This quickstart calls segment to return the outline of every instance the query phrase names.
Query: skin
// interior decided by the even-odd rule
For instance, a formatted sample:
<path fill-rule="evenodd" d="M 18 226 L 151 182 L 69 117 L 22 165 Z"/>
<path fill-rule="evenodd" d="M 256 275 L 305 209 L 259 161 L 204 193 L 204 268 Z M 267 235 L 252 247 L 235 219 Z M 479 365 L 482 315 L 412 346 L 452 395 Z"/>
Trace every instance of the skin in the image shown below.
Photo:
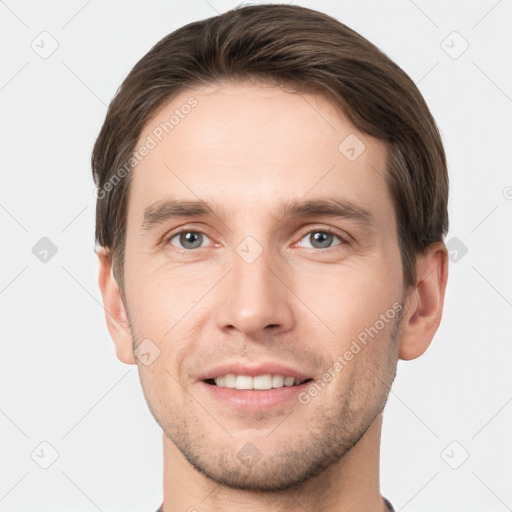
<path fill-rule="evenodd" d="M 440 323 L 447 277 L 447 252 L 443 243 L 435 243 L 417 258 L 418 279 L 415 287 L 405 290 L 394 209 L 384 180 L 386 149 L 383 143 L 359 132 L 334 105 L 321 95 L 295 94 L 277 87 L 253 83 L 225 83 L 184 91 L 161 107 L 143 129 L 137 147 L 193 95 L 199 103 L 132 171 L 125 257 L 125 304 L 104 249 L 99 250 L 101 287 L 107 322 L 120 361 L 138 365 L 140 379 L 150 410 L 164 432 L 164 511 L 260 511 L 385 511 L 379 488 L 379 451 L 383 408 L 400 359 L 415 359 L 427 349 Z M 395 304 L 404 304 L 400 323 L 397 315 L 306 405 L 294 399 L 263 411 L 241 411 L 213 398 L 197 376 L 214 365 L 230 360 L 254 362 L 272 360 L 287 364 L 318 380 L 359 334 Z M 366 226 L 353 219 L 324 216 L 290 218 L 277 212 L 282 201 L 316 200 L 328 197 L 342 198 L 367 209 L 373 215 L 373 225 Z M 199 198 L 212 204 L 214 215 L 170 219 L 146 230 L 142 226 L 146 207 L 170 198 L 191 201 Z M 134 355 L 133 346 L 148 338 L 161 351 L 158 357 L 146 367 Z M 337 147 L 349 134 L 356 135 L 366 148 L 355 161 L 348 160 Z M 255 240 L 249 251 L 262 250 L 261 254 L 250 264 L 235 251 L 249 234 Z M 256 447 L 261 458 L 250 469 L 236 454 L 248 443 Z M 205 234 L 195 249 L 174 233 L 182 227 Z M 327 247 L 315 245 L 310 236 L 331 228 L 336 234 Z"/>

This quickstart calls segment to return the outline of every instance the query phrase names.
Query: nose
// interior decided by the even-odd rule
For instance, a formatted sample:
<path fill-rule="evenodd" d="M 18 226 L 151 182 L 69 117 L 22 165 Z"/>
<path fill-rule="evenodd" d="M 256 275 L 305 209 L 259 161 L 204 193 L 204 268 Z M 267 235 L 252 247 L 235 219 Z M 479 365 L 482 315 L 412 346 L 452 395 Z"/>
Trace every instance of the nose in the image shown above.
<path fill-rule="evenodd" d="M 284 262 L 277 262 L 277 256 L 273 257 L 266 250 L 251 262 L 245 259 L 236 252 L 233 256 L 233 268 L 223 281 L 221 289 L 218 290 L 219 298 L 216 318 L 218 327 L 223 330 L 235 330 L 252 337 L 258 334 L 271 331 L 276 334 L 291 330 L 294 324 L 294 316 L 291 302 L 293 295 L 287 287 L 284 271 Z"/>

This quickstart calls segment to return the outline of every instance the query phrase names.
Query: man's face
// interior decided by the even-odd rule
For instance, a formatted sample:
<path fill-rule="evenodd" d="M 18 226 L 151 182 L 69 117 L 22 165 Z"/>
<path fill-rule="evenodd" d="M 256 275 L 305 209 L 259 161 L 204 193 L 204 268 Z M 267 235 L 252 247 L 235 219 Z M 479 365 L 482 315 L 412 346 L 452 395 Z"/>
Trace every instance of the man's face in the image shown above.
<path fill-rule="evenodd" d="M 403 301 L 403 278 L 393 205 L 385 179 L 385 145 L 361 133 L 323 96 L 287 93 L 279 88 L 242 84 L 226 84 L 185 91 L 162 107 L 141 132 L 137 149 L 151 138 L 157 143 L 133 170 L 129 200 L 125 262 L 126 305 L 135 344 L 149 338 L 161 353 L 149 366 L 138 362 L 141 381 L 150 409 L 163 430 L 190 463 L 213 480 L 232 487 L 266 490 L 285 488 L 304 481 L 341 458 L 358 441 L 382 410 L 395 373 L 398 350 L 399 322 L 396 305 Z M 177 108 L 181 114 L 167 135 L 157 128 L 174 115 Z M 190 207 L 197 200 L 210 204 L 211 211 Z M 193 96 L 198 103 L 192 108 L 181 108 Z"/>

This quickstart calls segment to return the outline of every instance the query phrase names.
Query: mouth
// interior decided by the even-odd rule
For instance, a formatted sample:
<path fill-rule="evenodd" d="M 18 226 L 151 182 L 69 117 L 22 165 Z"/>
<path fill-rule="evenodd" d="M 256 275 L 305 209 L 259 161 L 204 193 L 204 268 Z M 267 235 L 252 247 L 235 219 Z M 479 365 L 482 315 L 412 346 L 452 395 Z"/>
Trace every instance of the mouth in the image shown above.
<path fill-rule="evenodd" d="M 273 389 L 279 389 L 285 387 L 296 387 L 313 380 L 310 378 L 298 378 L 293 376 L 289 376 L 276 374 L 265 374 L 253 376 L 247 375 L 238 375 L 233 373 L 229 373 L 213 378 L 205 379 L 204 382 L 212 386 L 231 389 L 242 390 L 250 390 L 267 391 Z"/>
<path fill-rule="evenodd" d="M 206 393 L 207 399 L 225 409 L 249 412 L 276 411 L 276 415 L 283 411 L 282 406 L 293 407 L 299 404 L 297 397 L 313 380 L 311 370 L 302 371 L 293 365 L 276 361 L 261 361 L 257 363 L 238 360 L 231 360 L 214 366 L 197 375 L 196 379 L 200 382 L 202 392 Z"/>

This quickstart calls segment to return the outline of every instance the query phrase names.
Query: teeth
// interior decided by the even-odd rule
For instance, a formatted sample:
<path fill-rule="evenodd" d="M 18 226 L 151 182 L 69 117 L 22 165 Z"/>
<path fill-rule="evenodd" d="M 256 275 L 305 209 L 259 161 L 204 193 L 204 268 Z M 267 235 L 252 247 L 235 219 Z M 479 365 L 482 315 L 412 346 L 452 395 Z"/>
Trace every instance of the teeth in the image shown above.
<path fill-rule="evenodd" d="M 272 388 L 272 376 L 268 374 L 265 375 L 257 376 L 252 379 L 253 383 L 253 389 L 260 390 L 267 390 Z"/>
<path fill-rule="evenodd" d="M 244 375 L 226 374 L 226 375 L 215 378 L 214 381 L 217 386 L 242 390 L 267 390 L 275 388 L 288 387 L 301 384 L 303 381 L 290 376 L 263 374 L 255 377 Z"/>
<path fill-rule="evenodd" d="M 228 374 L 224 376 L 224 387 L 231 388 L 235 388 L 236 386 L 236 376 L 233 374 Z M 222 384 L 217 384 L 217 379 L 215 379 L 216 384 L 220 386 L 222 386 Z M 219 377 L 220 380 L 223 377 Z"/>
<path fill-rule="evenodd" d="M 237 375 L 235 385 L 236 389 L 241 390 L 254 389 L 253 382 L 253 378 L 249 376 Z"/>
<path fill-rule="evenodd" d="M 286 377 L 284 380 L 284 385 L 288 387 L 293 386 L 295 382 L 295 379 L 292 377 Z"/>
<path fill-rule="evenodd" d="M 283 387 L 284 383 L 285 377 L 284 377 L 280 375 L 274 375 L 272 378 L 272 387 L 274 388 L 278 388 Z"/>

